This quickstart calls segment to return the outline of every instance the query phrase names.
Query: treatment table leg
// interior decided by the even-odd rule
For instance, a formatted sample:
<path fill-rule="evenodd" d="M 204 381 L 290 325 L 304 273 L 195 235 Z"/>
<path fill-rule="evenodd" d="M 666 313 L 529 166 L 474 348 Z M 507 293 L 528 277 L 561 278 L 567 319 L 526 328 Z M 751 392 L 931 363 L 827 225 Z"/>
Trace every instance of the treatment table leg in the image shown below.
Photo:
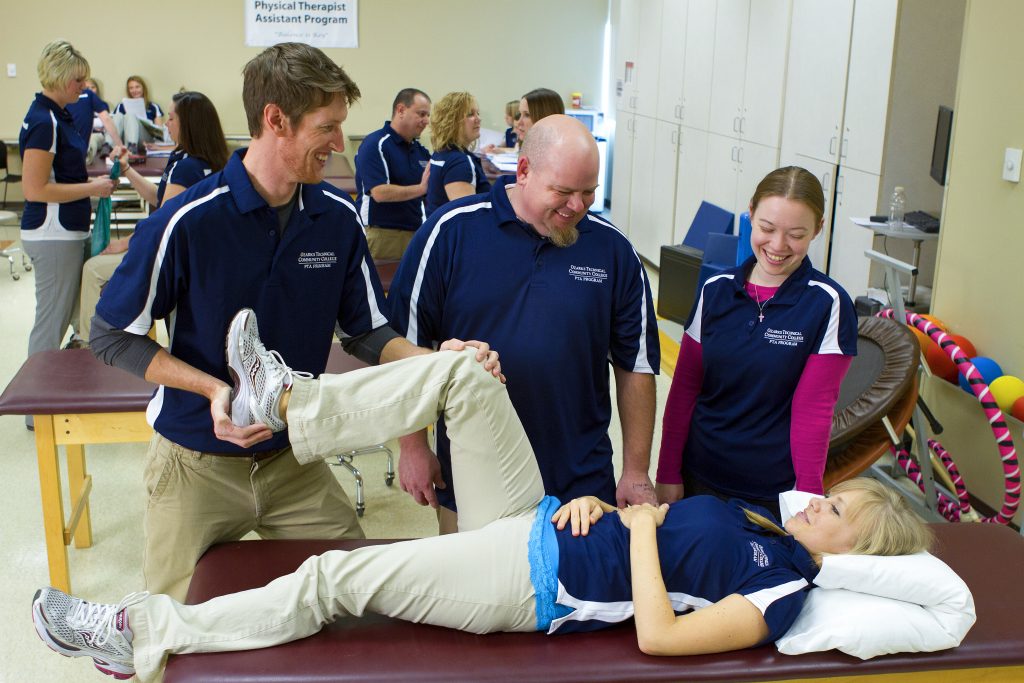
<path fill-rule="evenodd" d="M 77 525 L 73 531 L 75 548 L 89 548 L 92 544 L 91 522 L 88 499 L 89 492 L 84 446 L 80 444 L 67 444 L 65 448 L 67 455 L 67 462 L 71 507 L 75 508 L 83 497 L 85 498 L 80 516 Z"/>
<path fill-rule="evenodd" d="M 36 415 L 34 421 L 45 539 L 51 585 L 65 592 L 71 591 L 67 548 L 64 538 L 64 515 L 60 477 L 60 469 L 52 415 Z"/>

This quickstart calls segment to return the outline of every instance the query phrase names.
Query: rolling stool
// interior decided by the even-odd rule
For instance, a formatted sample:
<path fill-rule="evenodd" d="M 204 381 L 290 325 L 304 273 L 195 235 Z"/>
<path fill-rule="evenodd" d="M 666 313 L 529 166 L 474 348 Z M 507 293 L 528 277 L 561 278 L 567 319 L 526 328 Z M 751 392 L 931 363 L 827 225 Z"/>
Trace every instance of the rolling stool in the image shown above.
<path fill-rule="evenodd" d="M 5 257 L 9 263 L 10 274 L 12 279 L 16 281 L 20 279 L 20 274 L 16 273 L 14 269 L 15 260 L 13 255 L 17 253 L 21 253 L 21 258 L 22 266 L 25 271 L 31 271 L 32 267 L 31 262 L 27 259 L 26 255 L 21 247 L 13 246 L 15 244 L 14 240 L 0 240 L 0 257 Z M 15 213 L 10 211 L 0 211 L 0 224 L 5 224 L 9 222 L 16 222 L 19 216 Z"/>

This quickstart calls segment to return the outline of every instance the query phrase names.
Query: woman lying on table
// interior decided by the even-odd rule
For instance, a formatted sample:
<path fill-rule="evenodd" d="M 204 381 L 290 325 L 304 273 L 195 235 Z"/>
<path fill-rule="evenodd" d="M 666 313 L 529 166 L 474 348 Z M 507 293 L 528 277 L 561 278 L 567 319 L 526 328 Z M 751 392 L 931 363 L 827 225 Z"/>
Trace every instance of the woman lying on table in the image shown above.
<path fill-rule="evenodd" d="M 36 630 L 50 648 L 69 656 L 91 656 L 100 670 L 121 679 L 136 673 L 143 682 L 157 677 L 167 654 L 255 649 L 308 637 L 336 618 L 370 612 L 477 633 L 542 630 L 552 633 L 595 630 L 634 616 L 640 650 L 657 655 L 703 654 L 745 648 L 780 637 L 795 621 L 825 553 L 899 554 L 916 552 L 929 545 L 929 532 L 896 494 L 871 480 L 852 480 L 835 487 L 830 498 L 815 499 L 781 529 L 763 511 L 704 495 L 657 507 L 646 505 L 617 510 L 589 496 L 564 504 L 545 496 L 534 455 L 504 387 L 475 361 L 476 350 L 444 351 L 354 372 L 309 379 L 291 371 L 260 343 L 254 312 L 245 309 L 234 318 L 227 337 L 228 369 L 238 382 L 231 400 L 224 390 L 211 406 L 218 434 L 238 424 L 241 438 L 252 444 L 288 427 L 295 457 L 305 463 L 422 429 L 443 413 L 451 439 L 454 476 L 460 491 L 460 533 L 313 556 L 293 573 L 258 588 L 187 607 L 163 595 L 131 594 L 116 605 L 91 604 L 49 587 L 38 591 L 32 604 Z"/>

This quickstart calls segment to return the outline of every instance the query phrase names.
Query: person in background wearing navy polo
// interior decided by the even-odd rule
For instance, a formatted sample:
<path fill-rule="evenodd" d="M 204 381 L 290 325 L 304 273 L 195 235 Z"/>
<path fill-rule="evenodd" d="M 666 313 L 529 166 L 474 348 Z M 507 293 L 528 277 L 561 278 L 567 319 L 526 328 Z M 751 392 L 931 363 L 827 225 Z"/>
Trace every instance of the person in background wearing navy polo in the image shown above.
<path fill-rule="evenodd" d="M 488 195 L 460 198 L 434 213 L 416 234 L 388 292 L 393 326 L 411 342 L 428 347 L 452 334 L 486 339 L 500 349 L 510 396 L 536 454 L 546 492 L 565 500 L 589 493 L 618 506 L 656 501 L 648 473 L 655 411 L 655 375 L 660 367 L 658 334 L 647 276 L 640 260 L 627 238 L 609 222 L 587 212 L 598 184 L 598 151 L 592 136 L 579 121 L 557 114 L 536 125 L 524 142 L 515 176 L 495 185 Z M 452 487 L 449 446 L 443 426 L 436 429 L 438 456 L 429 451 L 423 431 L 401 439 L 400 484 L 419 503 L 452 508 L 460 493 Z M 612 445 L 607 433 L 611 417 L 609 363 L 614 373 L 623 440 L 623 470 L 617 486 L 612 465 Z M 439 510 L 442 531 L 454 530 L 454 516 Z"/>
<path fill-rule="evenodd" d="M 230 157 L 219 117 L 214 104 L 202 93 L 191 91 L 175 93 L 166 121 L 169 136 L 176 146 L 170 156 L 158 184 L 154 184 L 131 167 L 129 153 L 124 146 L 114 147 L 113 154 L 121 163 L 122 174 L 145 202 L 155 209 L 212 173 L 223 169 Z M 79 336 L 87 342 L 90 336 L 91 320 L 101 293 L 123 259 L 131 236 L 112 240 L 101 253 L 88 259 L 83 268 L 81 292 Z"/>
<path fill-rule="evenodd" d="M 432 119 L 431 140 L 434 151 L 430 161 L 431 169 L 424 205 L 428 216 L 447 202 L 469 195 L 486 192 L 492 188 L 484 173 L 480 159 L 468 149 L 479 139 L 481 119 L 477 102 L 469 92 L 454 92 L 447 94 L 435 105 Z"/>
<path fill-rule="evenodd" d="M 90 165 L 98 152 L 103 142 L 103 135 L 99 133 L 94 133 L 94 119 L 98 119 L 106 133 L 114 142 L 114 146 L 122 145 L 122 142 L 109 112 L 109 105 L 99 97 L 97 85 L 93 79 L 87 79 L 83 91 L 75 102 L 67 106 L 67 110 L 71 113 L 77 131 L 87 145 L 86 164 Z"/>
<path fill-rule="evenodd" d="M 287 355 L 297 371 L 318 375 L 324 371 L 336 330 L 348 352 L 372 364 L 424 353 L 388 328 L 381 289 L 352 200 L 322 180 L 329 155 L 344 148 L 341 126 L 360 90 L 344 71 L 318 49 L 301 43 L 283 43 L 264 50 L 244 66 L 243 98 L 252 144 L 231 156 L 227 166 L 164 203 L 151 217 L 139 223 L 125 258 L 101 296 L 92 325 L 91 349 L 100 359 L 138 374 L 159 386 L 147 412 L 155 431 L 143 477 L 149 497 L 144 520 L 144 575 L 148 589 L 183 597 L 198 557 L 213 543 L 239 539 L 251 530 L 264 538 L 361 538 L 363 534 L 350 501 L 325 462 L 300 465 L 293 455 L 287 431 L 274 434 L 266 423 L 237 428 L 231 422 L 231 379 L 225 357 L 224 336 L 235 313 L 242 307 L 258 311 L 263 338 Z M 168 318 L 171 342 L 166 350 L 145 336 L 154 319 Z M 500 375 L 496 355 L 483 344 L 472 344 L 487 368 Z M 463 348 L 459 341 L 445 347 Z"/>
<path fill-rule="evenodd" d="M 89 179 L 85 164 L 86 144 L 75 128 L 73 119 L 66 107 L 78 100 L 89 72 L 89 63 L 73 46 L 64 41 L 54 41 L 43 49 L 38 65 L 42 92 L 36 94 L 22 125 L 19 137 L 19 149 L 23 165 L 23 190 L 25 202 L 20 235 L 25 252 L 32 259 L 35 270 L 36 311 L 28 345 L 28 354 L 58 348 L 70 324 L 77 326 L 77 311 L 82 267 L 88 247 L 91 208 L 90 197 L 110 197 L 115 183 L 108 177 Z M 31 429 L 33 420 L 28 415 L 25 422 Z"/>
<path fill-rule="evenodd" d="M 356 182 L 360 215 L 366 230 L 366 236 L 372 258 L 380 260 L 396 260 L 401 258 L 413 234 L 422 223 L 424 216 L 422 200 L 427 191 L 430 152 L 417 140 L 430 121 L 431 100 L 423 91 L 407 87 L 398 93 L 393 103 L 392 118 L 382 128 L 367 135 L 360 145 L 355 158 Z"/>
<path fill-rule="evenodd" d="M 684 496 L 705 494 L 740 498 L 778 512 L 777 494 L 790 488 L 821 494 L 834 405 L 857 346 L 857 318 L 851 298 L 837 283 L 813 268 L 807 256 L 809 245 L 823 227 L 824 198 L 820 183 L 814 175 L 799 167 L 785 167 L 769 173 L 757 187 L 750 204 L 753 256 L 741 265 L 706 280 L 686 328 L 663 419 L 662 440 L 656 481 L 661 502 L 672 502 Z"/>

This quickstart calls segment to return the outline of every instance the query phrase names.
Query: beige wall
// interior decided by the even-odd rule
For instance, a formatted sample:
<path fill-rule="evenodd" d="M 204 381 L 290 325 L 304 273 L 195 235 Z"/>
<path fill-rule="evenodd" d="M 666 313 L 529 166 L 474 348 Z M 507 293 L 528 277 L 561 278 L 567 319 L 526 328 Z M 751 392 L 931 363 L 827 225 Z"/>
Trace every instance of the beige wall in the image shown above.
<path fill-rule="evenodd" d="M 951 162 L 938 251 L 933 312 L 955 330 L 971 339 L 981 354 L 995 358 L 1007 373 L 1024 378 L 1024 288 L 1024 187 L 1000 179 L 1004 147 L 1024 147 L 1024 91 L 1019 86 L 1024 68 L 1024 53 L 1020 51 L 1019 29 L 1024 23 L 1024 4 L 1016 0 L 969 0 L 964 29 L 954 116 Z M 993 506 L 1001 500 L 1002 480 L 997 451 L 979 406 L 960 391 L 946 387 L 926 393 L 948 430 L 939 438 L 949 447 L 972 490 Z M 1009 420 L 1019 457 L 1024 450 L 1021 422 Z"/>
<path fill-rule="evenodd" d="M 922 210 L 939 216 L 944 190 L 929 175 L 938 105 L 952 106 L 955 96 L 966 0 L 901 0 L 891 87 L 892 93 L 885 140 L 885 154 L 881 182 L 882 189 L 877 214 L 887 214 L 889 197 L 896 184 L 906 189 L 909 210 Z M 912 262 L 913 242 L 875 237 L 875 248 L 907 262 Z M 932 285 L 937 242 L 924 242 L 922 250 L 919 282 Z M 872 286 L 881 287 L 883 282 L 882 268 L 872 264 Z"/>
<path fill-rule="evenodd" d="M 478 97 L 486 126 L 504 131 L 503 104 L 538 86 L 551 87 L 567 99 L 574 90 L 596 97 L 600 93 L 603 31 L 607 16 L 608 0 L 575 0 L 571 2 L 524 0 L 515 3 L 463 0 L 424 2 L 417 0 L 365 0 L 359 4 L 359 48 L 325 50 L 356 80 L 364 96 L 351 112 L 345 128 L 347 134 L 365 134 L 379 127 L 388 116 L 395 92 L 405 86 L 419 87 L 436 99 L 450 90 L 469 90 Z M 247 131 L 241 103 L 241 67 L 261 49 L 244 46 L 243 3 L 238 0 L 183 0 L 173 3 L 142 1 L 112 6 L 56 0 L 4 3 L 0 18 L 0 136 L 14 138 L 33 95 L 39 88 L 35 68 L 42 45 L 58 37 L 71 41 L 89 60 L 94 74 L 103 82 L 105 99 L 116 102 L 123 94 L 124 79 L 134 72 L 147 78 L 156 100 L 165 108 L 173 93 L 183 86 L 206 93 L 217 105 L 226 133 L 243 133 Z M 18 77 L 6 78 L 7 63 L 17 64 Z"/>

